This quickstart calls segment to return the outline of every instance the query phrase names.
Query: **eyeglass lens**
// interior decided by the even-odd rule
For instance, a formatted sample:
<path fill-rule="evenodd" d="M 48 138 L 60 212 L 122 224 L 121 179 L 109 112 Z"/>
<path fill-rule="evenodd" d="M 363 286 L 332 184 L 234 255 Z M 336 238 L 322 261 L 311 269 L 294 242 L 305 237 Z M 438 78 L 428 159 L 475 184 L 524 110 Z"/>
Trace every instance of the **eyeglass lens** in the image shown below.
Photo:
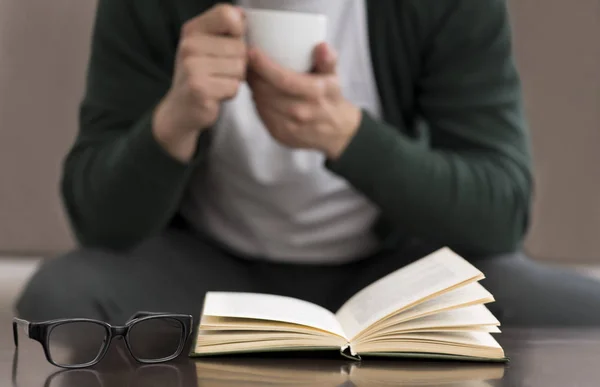
<path fill-rule="evenodd" d="M 132 353 L 135 357 L 142 361 L 157 361 L 171 357 L 176 354 L 182 342 L 184 329 L 182 322 L 176 319 L 160 317 L 141 320 L 133 325 L 130 330 L 128 338 Z"/>
<path fill-rule="evenodd" d="M 78 321 L 74 322 L 67 322 L 56 326 L 50 331 L 48 339 L 48 349 L 51 360 L 59 366 L 84 366 L 97 360 L 104 350 L 109 333 L 106 326 L 97 323 Z M 173 357 L 179 349 L 184 339 L 184 324 L 175 318 L 153 317 L 146 319 L 142 319 L 131 326 L 128 336 L 129 345 L 133 356 L 142 361 L 159 361 Z"/>
<path fill-rule="evenodd" d="M 93 322 L 67 322 L 60 325 L 55 326 L 51 331 L 48 338 L 48 348 L 50 357 L 54 363 L 60 366 L 70 366 L 85 365 L 94 361 L 99 357 L 105 345 L 108 335 L 107 327 Z"/>

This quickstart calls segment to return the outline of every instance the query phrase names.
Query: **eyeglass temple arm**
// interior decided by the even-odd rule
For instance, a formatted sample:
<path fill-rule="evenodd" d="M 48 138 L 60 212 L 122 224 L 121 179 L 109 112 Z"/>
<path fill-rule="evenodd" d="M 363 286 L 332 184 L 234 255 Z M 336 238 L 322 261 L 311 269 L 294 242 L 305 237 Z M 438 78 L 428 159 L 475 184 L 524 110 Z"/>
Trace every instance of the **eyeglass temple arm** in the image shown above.
<path fill-rule="evenodd" d="M 168 313 L 154 312 L 138 312 L 136 313 L 128 319 L 128 322 L 130 322 L 136 319 L 153 316 L 168 315 Z M 191 330 L 190 333 L 191 335 Z"/>
<path fill-rule="evenodd" d="M 30 322 L 19 318 L 14 318 L 13 321 L 13 334 L 15 347 L 18 347 L 18 329 L 22 327 L 24 331 L 28 338 L 30 337 Z"/>
<path fill-rule="evenodd" d="M 128 322 L 133 321 L 133 320 L 145 317 L 163 315 L 167 313 L 155 312 L 150 312 L 140 311 L 131 316 L 128 320 Z"/>

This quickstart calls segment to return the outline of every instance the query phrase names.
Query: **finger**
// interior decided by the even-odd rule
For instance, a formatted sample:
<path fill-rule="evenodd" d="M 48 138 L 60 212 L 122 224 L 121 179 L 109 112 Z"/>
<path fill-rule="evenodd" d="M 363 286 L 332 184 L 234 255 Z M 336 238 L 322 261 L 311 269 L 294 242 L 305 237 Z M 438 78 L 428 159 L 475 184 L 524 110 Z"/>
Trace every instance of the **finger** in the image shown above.
<path fill-rule="evenodd" d="M 262 78 L 280 91 L 289 95 L 311 99 L 317 99 L 324 95 L 325 87 L 325 83 L 319 78 L 309 74 L 298 73 L 281 66 L 268 57 L 265 53 L 258 49 L 252 49 L 249 54 L 249 67 L 256 75 Z"/>
<path fill-rule="evenodd" d="M 280 116 L 301 125 L 309 125 L 316 120 L 318 113 L 318 106 L 299 98 L 287 95 L 275 94 L 269 91 L 270 86 L 264 86 L 263 82 L 259 80 L 260 84 L 255 83 L 251 84 L 252 96 L 256 106 L 265 107 L 275 112 Z"/>
<path fill-rule="evenodd" d="M 244 59 L 240 58 L 201 57 L 191 57 L 184 63 L 186 74 L 193 74 L 201 69 L 210 76 L 223 77 L 229 77 L 236 80 L 244 80 L 246 75 L 246 63 Z"/>
<path fill-rule="evenodd" d="M 236 58 L 217 58 L 207 57 L 205 59 L 207 63 L 207 68 L 210 69 L 210 74 L 215 76 L 222 77 L 229 77 L 233 78 L 237 80 L 245 80 L 246 76 L 246 62 L 244 59 Z"/>
<path fill-rule="evenodd" d="M 292 137 L 300 130 L 301 126 L 297 123 L 290 120 L 283 114 L 270 108 L 268 103 L 261 103 L 256 106 L 257 111 L 266 128 L 274 139 L 283 144 L 290 142 L 288 140 Z"/>
<path fill-rule="evenodd" d="M 198 56 L 208 56 L 234 58 L 242 58 L 245 62 L 247 59 L 247 51 L 245 42 L 242 39 L 218 36 L 194 36 L 182 41 L 180 48 L 179 49 L 181 57 Z"/>
<path fill-rule="evenodd" d="M 210 9 L 210 10 L 191 20 L 188 28 L 194 31 L 202 32 L 208 34 L 223 35 L 227 35 L 235 37 L 242 37 L 245 33 L 245 17 L 241 8 L 228 4 L 219 4 Z"/>
<path fill-rule="evenodd" d="M 247 78 L 247 82 L 250 88 L 252 95 L 252 97 L 257 107 L 267 106 L 271 110 L 276 110 L 282 114 L 285 114 L 285 106 L 292 101 L 296 101 L 299 99 L 283 93 L 254 73 L 249 71 Z"/>
<path fill-rule="evenodd" d="M 205 38 L 198 44 L 204 44 L 207 48 L 203 50 L 205 54 L 215 56 L 228 57 L 243 58 L 245 62 L 247 59 L 247 48 L 245 43 L 242 39 L 234 38 L 229 38 L 210 36 Z"/>
<path fill-rule="evenodd" d="M 240 81 L 229 78 L 221 77 L 210 77 L 210 86 L 213 91 L 212 96 L 219 100 L 225 100 L 234 98 L 237 94 L 240 86 Z"/>
<path fill-rule="evenodd" d="M 199 81 L 192 83 L 192 89 L 197 96 L 203 100 L 216 100 L 221 101 L 233 98 L 237 95 L 241 82 L 232 78 L 222 77 L 208 77 Z"/>
<path fill-rule="evenodd" d="M 315 65 L 314 72 L 321 74 L 335 74 L 337 67 L 337 55 L 333 49 L 326 43 L 322 43 L 315 48 L 314 55 L 314 59 Z"/>

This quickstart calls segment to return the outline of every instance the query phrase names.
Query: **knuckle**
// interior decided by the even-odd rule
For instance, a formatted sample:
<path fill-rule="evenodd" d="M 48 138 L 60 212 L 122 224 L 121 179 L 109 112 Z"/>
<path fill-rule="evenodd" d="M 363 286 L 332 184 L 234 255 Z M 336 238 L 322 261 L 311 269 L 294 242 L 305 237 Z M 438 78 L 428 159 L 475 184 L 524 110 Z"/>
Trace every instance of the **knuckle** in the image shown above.
<path fill-rule="evenodd" d="M 292 134 L 296 133 L 299 129 L 299 125 L 295 122 L 287 120 L 283 125 L 283 128 L 287 133 Z"/>
<path fill-rule="evenodd" d="M 230 39 L 228 43 L 224 48 L 226 55 L 233 57 L 240 58 L 246 58 L 247 49 L 246 45 L 242 40 L 236 39 Z"/>
<path fill-rule="evenodd" d="M 216 118 L 217 113 L 218 114 L 219 109 L 218 104 L 214 101 L 206 101 L 205 103 L 204 101 L 204 106 L 205 110 L 211 114 L 213 115 L 211 116 Z"/>
<path fill-rule="evenodd" d="M 189 75 L 194 73 L 196 67 L 195 63 L 194 59 L 193 61 L 190 57 L 186 57 L 181 61 L 181 66 L 185 74 Z"/>
<path fill-rule="evenodd" d="M 332 95 L 341 92 L 341 85 L 340 81 L 338 77 L 331 77 L 326 80 L 325 85 L 323 89 L 323 96 Z"/>
<path fill-rule="evenodd" d="M 195 28 L 194 21 L 193 19 L 187 21 L 182 25 L 180 33 L 181 37 L 187 37 L 193 34 Z"/>
<path fill-rule="evenodd" d="M 311 86 L 311 96 L 315 101 L 319 101 L 326 97 L 328 88 L 327 85 L 327 81 L 318 80 L 312 85 Z"/>
<path fill-rule="evenodd" d="M 186 58 L 193 55 L 195 50 L 194 51 L 194 47 L 192 43 L 189 39 L 183 39 L 180 44 L 179 47 L 179 54 L 182 58 Z"/>
<path fill-rule="evenodd" d="M 238 94 L 240 86 L 240 82 L 234 81 L 233 81 L 229 87 L 228 97 L 231 98 L 235 97 Z"/>
<path fill-rule="evenodd" d="M 313 103 L 315 107 L 320 109 L 327 105 L 329 98 L 330 97 L 326 94 L 324 94 L 315 99 Z"/>
<path fill-rule="evenodd" d="M 206 82 L 201 78 L 190 78 L 189 85 L 189 87 L 192 92 L 195 96 L 201 100 L 204 100 L 207 94 L 206 86 Z"/>
<path fill-rule="evenodd" d="M 290 108 L 290 114 L 292 118 L 296 121 L 300 123 L 307 123 L 311 121 L 313 116 L 311 109 L 307 106 L 298 104 L 296 105 L 292 105 Z"/>
<path fill-rule="evenodd" d="M 341 84 L 339 78 L 337 77 L 330 77 L 326 79 L 326 88 L 329 90 L 337 89 L 341 88 Z"/>
<path fill-rule="evenodd" d="M 222 22 L 226 23 L 231 24 L 235 23 L 238 19 L 235 7 L 230 4 L 220 4 L 215 7 L 215 11 L 218 16 Z"/>
<path fill-rule="evenodd" d="M 199 102 L 198 106 L 199 105 L 201 109 L 204 113 L 204 115 L 208 115 L 215 112 L 217 108 L 216 104 L 212 101 L 206 100 Z"/>
<path fill-rule="evenodd" d="M 219 15 L 224 15 L 235 10 L 234 6 L 228 3 L 220 2 L 222 3 L 217 3 L 213 8 L 214 12 L 215 12 Z"/>
<path fill-rule="evenodd" d="M 280 78 L 280 84 L 282 88 L 286 90 L 293 91 L 295 87 L 295 83 L 292 77 L 287 75 L 281 75 Z"/>

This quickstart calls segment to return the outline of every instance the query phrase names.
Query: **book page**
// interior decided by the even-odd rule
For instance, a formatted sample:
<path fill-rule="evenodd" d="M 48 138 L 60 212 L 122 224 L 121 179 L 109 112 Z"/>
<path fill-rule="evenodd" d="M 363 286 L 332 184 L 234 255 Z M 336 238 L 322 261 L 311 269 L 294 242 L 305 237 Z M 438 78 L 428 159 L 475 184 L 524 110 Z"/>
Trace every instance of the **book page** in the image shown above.
<path fill-rule="evenodd" d="M 461 344 L 467 346 L 475 346 L 495 348 L 501 348 L 500 344 L 495 339 L 493 336 L 486 332 L 425 332 L 421 333 L 411 333 L 402 336 L 404 340 L 424 341 L 429 341 L 443 343 Z"/>
<path fill-rule="evenodd" d="M 201 327 L 203 331 L 218 331 L 222 332 L 239 331 L 246 331 L 244 332 L 255 331 L 282 332 L 291 332 L 309 334 L 312 336 L 322 336 L 324 337 L 331 336 L 331 332 L 326 332 L 315 328 L 297 324 L 287 323 L 279 321 L 264 320 L 240 318 L 217 317 L 211 316 L 202 316 Z"/>
<path fill-rule="evenodd" d="M 486 303 L 495 301 L 493 295 L 477 282 L 474 282 L 462 287 L 455 289 L 410 308 L 391 319 L 397 322 L 401 322 L 431 314 L 439 311 L 443 311 L 469 305 Z"/>
<path fill-rule="evenodd" d="M 389 327 L 412 320 L 438 313 L 469 306 L 489 303 L 494 301 L 493 295 L 477 282 L 473 282 L 463 286 L 452 290 L 418 304 L 390 317 L 378 322 L 371 326 L 361 334 L 361 340 L 363 340 L 377 335 L 384 331 L 388 331 Z"/>
<path fill-rule="evenodd" d="M 443 357 L 450 355 L 502 360 L 505 359 L 505 354 L 502 348 L 492 335 L 486 332 L 470 332 L 422 332 L 408 333 L 383 340 L 360 343 L 352 346 L 354 353 L 365 355 L 369 353 L 382 354 L 389 356 L 400 355 L 408 353 L 413 357 L 417 354 L 426 354 Z"/>
<path fill-rule="evenodd" d="M 466 285 L 468 282 L 483 278 L 483 274 L 471 264 L 448 248 L 444 248 L 435 252 L 392 273 L 361 290 L 342 306 L 336 315 L 348 337 L 353 338 L 374 323 L 396 311 L 406 308 L 428 297 L 458 285 Z"/>
<path fill-rule="evenodd" d="M 283 322 L 304 325 L 329 332 L 345 338 L 343 330 L 333 313 L 322 307 L 305 301 L 287 297 L 266 294 L 223 292 L 208 292 L 206 296 L 202 316 L 208 316 L 253 319 Z"/>
<path fill-rule="evenodd" d="M 474 348 L 490 348 L 502 350 L 501 346 L 490 333 L 486 332 L 467 331 L 463 332 L 456 331 L 452 332 L 442 332 L 419 332 L 407 333 L 391 338 L 385 340 L 371 341 L 354 345 L 353 348 L 357 353 L 378 352 L 425 352 L 424 348 L 434 346 L 438 348 L 433 353 L 444 354 L 455 353 L 459 348 L 466 349 L 467 353 L 462 353 L 462 355 L 479 357 L 473 353 L 468 353 Z M 451 350 L 451 346 L 456 348 Z M 489 357 L 485 355 L 482 357 Z"/>
<path fill-rule="evenodd" d="M 404 331 L 431 328 L 465 327 L 468 326 L 497 326 L 501 324 L 494 315 L 483 305 L 476 305 L 474 306 L 466 307 L 430 315 L 401 323 L 391 326 L 373 336 L 375 339 L 378 335 L 382 335 Z"/>

